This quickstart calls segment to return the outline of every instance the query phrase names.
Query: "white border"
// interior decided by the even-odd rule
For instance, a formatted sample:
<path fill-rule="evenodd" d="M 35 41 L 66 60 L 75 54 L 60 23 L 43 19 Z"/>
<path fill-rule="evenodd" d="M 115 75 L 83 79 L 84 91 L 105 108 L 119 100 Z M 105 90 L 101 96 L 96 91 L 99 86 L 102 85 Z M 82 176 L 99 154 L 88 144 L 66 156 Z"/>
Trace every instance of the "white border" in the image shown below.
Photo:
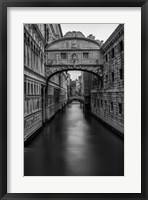
<path fill-rule="evenodd" d="M 8 71 L 8 139 L 7 143 L 8 149 L 8 183 L 7 187 L 8 193 L 140 193 L 141 191 L 141 9 L 139 8 L 12 8 L 8 8 Z M 23 177 L 23 126 L 23 23 L 125 23 L 125 140 L 125 176 L 123 177 L 43 177 Z"/>

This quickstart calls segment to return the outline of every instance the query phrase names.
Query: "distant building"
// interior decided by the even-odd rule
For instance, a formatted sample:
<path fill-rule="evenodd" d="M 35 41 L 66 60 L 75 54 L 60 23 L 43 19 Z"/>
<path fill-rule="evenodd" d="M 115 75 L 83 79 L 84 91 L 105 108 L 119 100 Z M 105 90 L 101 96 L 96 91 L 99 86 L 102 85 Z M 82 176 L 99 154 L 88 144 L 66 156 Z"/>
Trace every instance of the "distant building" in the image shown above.
<path fill-rule="evenodd" d="M 76 81 L 74 80 L 70 80 L 70 95 L 71 97 L 76 96 Z"/>
<path fill-rule="evenodd" d="M 69 73 L 67 71 L 67 96 L 68 100 L 70 96 L 70 89 L 71 77 Z"/>
<path fill-rule="evenodd" d="M 82 76 L 79 76 L 76 84 L 76 89 L 78 96 L 82 96 Z"/>
<path fill-rule="evenodd" d="M 91 92 L 91 80 L 92 74 L 87 72 L 82 72 L 82 95 L 84 96 L 84 100 L 85 108 L 88 110 L 90 110 L 90 106 Z"/>

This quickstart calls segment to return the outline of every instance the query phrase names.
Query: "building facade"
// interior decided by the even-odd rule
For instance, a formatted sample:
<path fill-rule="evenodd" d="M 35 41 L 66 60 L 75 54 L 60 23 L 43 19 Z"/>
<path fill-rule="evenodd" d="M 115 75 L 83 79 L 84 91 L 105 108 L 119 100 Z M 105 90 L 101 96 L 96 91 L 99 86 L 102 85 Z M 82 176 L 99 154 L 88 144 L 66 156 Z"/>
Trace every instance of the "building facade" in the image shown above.
<path fill-rule="evenodd" d="M 48 87 L 46 82 L 45 65 L 45 46 L 51 42 L 62 37 L 63 37 L 60 24 L 25 24 L 24 27 L 24 139 L 25 141 L 32 135 L 48 120 L 60 109 L 67 103 L 67 75 L 65 72 L 58 74 L 51 78 L 48 82 Z"/>
<path fill-rule="evenodd" d="M 103 75 L 103 81 L 101 82 L 97 77 L 92 75 L 91 88 L 91 112 L 96 116 L 107 124 L 115 129 L 121 133 L 124 133 L 124 25 L 120 24 L 107 40 L 102 46 L 101 48 L 104 60 Z"/>
<path fill-rule="evenodd" d="M 87 72 L 82 72 L 82 94 L 84 97 L 84 110 L 86 111 L 90 111 L 90 107 L 91 101 L 90 103 L 91 99 L 91 88 L 92 74 Z"/>
<path fill-rule="evenodd" d="M 38 129 L 42 126 L 42 87 L 44 87 L 46 82 L 45 79 L 44 57 L 45 33 L 44 25 L 30 24 L 25 24 L 24 27 L 24 136 L 25 140 Z"/>

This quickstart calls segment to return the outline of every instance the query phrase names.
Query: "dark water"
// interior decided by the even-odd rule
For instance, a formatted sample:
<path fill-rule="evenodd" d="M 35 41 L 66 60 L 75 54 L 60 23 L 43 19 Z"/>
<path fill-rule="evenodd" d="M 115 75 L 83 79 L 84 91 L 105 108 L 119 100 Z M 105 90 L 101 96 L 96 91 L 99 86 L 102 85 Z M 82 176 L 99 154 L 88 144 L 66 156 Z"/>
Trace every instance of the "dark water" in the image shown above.
<path fill-rule="evenodd" d="M 78 102 L 75 101 L 68 105 L 64 110 L 59 113 L 45 126 L 40 134 L 32 140 L 32 142 L 25 148 L 24 159 L 24 175 L 27 176 L 124 176 L 124 144 L 123 140 L 112 131 L 107 128 L 99 122 L 91 115 L 84 115 L 82 105 Z"/>

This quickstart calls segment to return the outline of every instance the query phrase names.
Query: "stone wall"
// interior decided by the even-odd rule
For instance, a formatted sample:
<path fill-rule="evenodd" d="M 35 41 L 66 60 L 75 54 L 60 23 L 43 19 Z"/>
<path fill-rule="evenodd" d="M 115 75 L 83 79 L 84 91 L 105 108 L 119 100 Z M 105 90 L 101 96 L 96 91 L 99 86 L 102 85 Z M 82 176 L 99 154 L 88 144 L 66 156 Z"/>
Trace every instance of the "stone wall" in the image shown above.
<path fill-rule="evenodd" d="M 42 126 L 42 110 L 39 111 L 35 113 L 27 116 L 26 116 L 24 120 L 24 139 L 26 140 L 36 131 Z"/>
<path fill-rule="evenodd" d="M 61 75 L 62 76 L 61 80 L 62 82 L 60 85 L 59 80 L 59 79 L 56 80 L 58 80 L 57 84 L 56 82 L 49 81 L 48 86 L 46 98 L 46 120 L 49 120 L 60 110 L 68 103 L 67 86 L 67 84 L 63 84 L 67 82 L 66 80 L 66 76 L 65 75 Z M 58 77 L 59 75 L 56 75 L 56 79 Z"/>
<path fill-rule="evenodd" d="M 93 114 L 118 131 L 122 133 L 124 133 L 124 25 L 120 24 L 117 28 L 109 38 L 103 45 L 102 48 L 102 52 L 104 60 L 103 77 L 103 82 L 102 86 L 99 85 L 101 85 L 100 81 L 97 80 L 94 84 L 91 90 L 91 111 Z M 95 78 L 93 75 L 92 77 L 92 81 L 93 83 Z"/>

